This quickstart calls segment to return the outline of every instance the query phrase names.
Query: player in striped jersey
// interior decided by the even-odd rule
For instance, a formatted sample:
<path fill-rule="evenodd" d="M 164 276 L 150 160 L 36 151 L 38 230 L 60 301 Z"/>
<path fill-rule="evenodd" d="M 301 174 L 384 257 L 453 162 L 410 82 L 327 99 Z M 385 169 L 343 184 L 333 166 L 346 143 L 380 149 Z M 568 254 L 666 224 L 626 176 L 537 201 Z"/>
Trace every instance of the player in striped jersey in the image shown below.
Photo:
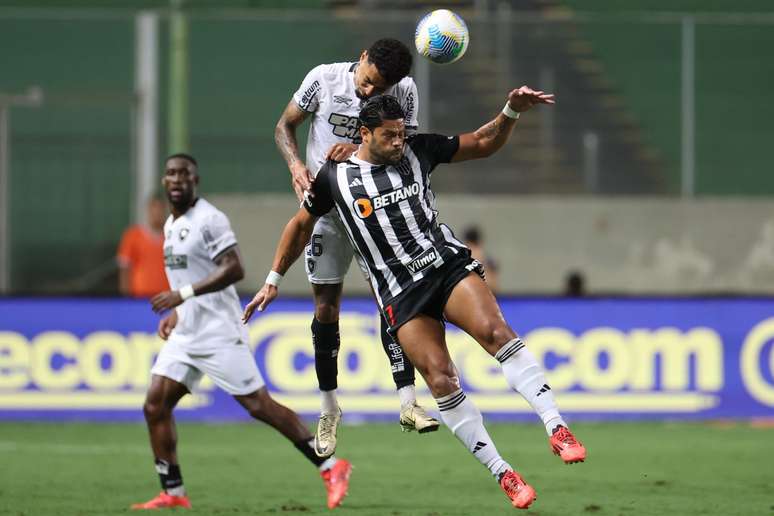
<path fill-rule="evenodd" d="M 358 61 L 318 65 L 309 72 L 287 106 L 276 126 L 275 137 L 278 149 L 287 162 L 296 195 L 300 201 L 310 192 L 312 179 L 328 158 L 336 160 L 346 159 L 357 147 L 360 137 L 358 117 L 361 103 L 375 94 L 387 93 L 397 98 L 405 112 L 406 129 L 410 134 L 417 131 L 418 98 L 416 85 L 409 74 L 412 61 L 411 52 L 401 41 L 388 38 L 378 40 L 362 53 Z M 336 432 L 341 414 L 336 394 L 337 384 L 337 359 L 339 348 L 339 314 L 343 282 L 353 257 L 352 246 L 337 214 L 332 212 L 318 219 L 306 249 L 305 263 L 308 278 L 312 286 L 315 305 L 315 313 L 311 326 L 315 356 L 315 369 L 321 394 L 321 414 L 315 437 L 315 451 L 321 456 L 330 456 L 336 448 Z M 428 415 L 416 401 L 414 368 L 401 349 L 387 333 L 386 323 L 382 321 L 381 341 L 389 360 L 401 405 L 400 423 L 403 430 L 416 430 L 422 433 L 437 430 L 440 422 Z M 310 120 L 305 163 L 300 156 L 295 131 L 306 119 Z"/>
<path fill-rule="evenodd" d="M 530 403 L 544 423 L 552 450 L 568 464 L 585 460 L 585 448 L 571 433 L 560 414 L 541 366 L 503 317 L 496 300 L 483 280 L 483 267 L 471 257 L 469 249 L 457 240 L 449 228 L 438 222 L 429 182 L 431 173 L 438 164 L 489 157 L 506 143 L 521 113 L 539 104 L 554 104 L 554 96 L 524 86 L 511 92 L 501 114 L 474 132 L 451 137 L 423 134 L 406 139 L 402 108 L 393 96 L 383 95 L 370 99 L 360 111 L 362 145 L 345 163 L 326 163 L 313 184 L 314 199 L 304 205 L 284 229 L 267 282 L 246 308 L 242 321 L 247 321 L 255 309 L 262 310 L 277 296 L 279 280 L 299 255 L 317 217 L 336 208 L 355 247 L 367 265 L 379 306 L 404 350 L 425 379 L 441 411 L 442 420 L 474 456 L 489 469 L 515 507 L 526 508 L 535 500 L 535 490 L 501 457 L 483 424 L 481 413 L 463 391 L 446 346 L 442 321 L 448 320 L 473 337 L 499 363 L 507 383 Z"/>

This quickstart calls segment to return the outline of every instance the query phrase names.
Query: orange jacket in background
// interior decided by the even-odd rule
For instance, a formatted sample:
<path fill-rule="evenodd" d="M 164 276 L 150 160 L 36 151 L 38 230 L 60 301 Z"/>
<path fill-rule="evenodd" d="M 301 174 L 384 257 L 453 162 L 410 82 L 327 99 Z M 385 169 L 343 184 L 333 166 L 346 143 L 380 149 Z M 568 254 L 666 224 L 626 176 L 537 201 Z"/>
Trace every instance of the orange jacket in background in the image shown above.
<path fill-rule="evenodd" d="M 163 244 L 164 238 L 162 233 L 156 235 L 147 227 L 140 225 L 133 225 L 125 231 L 120 242 L 117 257 L 120 266 L 128 267 L 130 277 L 129 288 L 131 297 L 150 297 L 169 288 L 164 269 Z"/>

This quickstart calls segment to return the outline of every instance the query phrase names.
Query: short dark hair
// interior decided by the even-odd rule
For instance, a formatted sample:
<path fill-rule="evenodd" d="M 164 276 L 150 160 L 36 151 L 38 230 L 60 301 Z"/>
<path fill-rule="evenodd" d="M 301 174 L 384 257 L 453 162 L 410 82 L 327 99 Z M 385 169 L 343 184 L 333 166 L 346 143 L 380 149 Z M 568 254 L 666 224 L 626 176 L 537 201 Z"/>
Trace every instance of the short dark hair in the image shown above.
<path fill-rule="evenodd" d="M 373 43 L 367 51 L 369 62 L 375 65 L 383 79 L 390 85 L 394 85 L 408 75 L 411 69 L 413 57 L 410 51 L 406 45 L 398 40 L 390 38 L 380 39 Z"/>
<path fill-rule="evenodd" d="M 179 158 L 187 160 L 198 168 L 198 164 L 195 158 L 189 154 L 185 153 L 175 153 L 171 155 L 170 155 L 165 159 L 165 163 L 170 160 L 172 159 Z"/>
<path fill-rule="evenodd" d="M 398 101 L 394 96 L 381 94 L 369 98 L 362 106 L 359 113 L 359 120 L 361 124 L 371 130 L 381 126 L 384 120 L 395 120 L 405 118 L 405 114 L 403 109 Z"/>
<path fill-rule="evenodd" d="M 482 239 L 482 232 L 478 226 L 470 226 L 463 231 L 463 241 L 470 242 L 476 244 L 480 243 Z"/>

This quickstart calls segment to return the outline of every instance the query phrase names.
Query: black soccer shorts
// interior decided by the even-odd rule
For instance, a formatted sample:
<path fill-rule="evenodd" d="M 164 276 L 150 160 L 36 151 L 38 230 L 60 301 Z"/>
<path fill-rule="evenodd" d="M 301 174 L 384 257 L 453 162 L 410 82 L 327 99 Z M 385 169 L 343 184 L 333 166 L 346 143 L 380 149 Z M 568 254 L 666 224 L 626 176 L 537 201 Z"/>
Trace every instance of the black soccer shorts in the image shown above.
<path fill-rule="evenodd" d="M 444 323 L 443 313 L 447 302 L 455 286 L 472 272 L 485 279 L 484 265 L 472 258 L 468 249 L 456 255 L 454 259 L 446 263 L 401 293 L 382 308 L 382 313 L 389 326 L 388 332 L 395 337 L 398 328 L 419 314 L 423 314 L 440 321 Z"/>

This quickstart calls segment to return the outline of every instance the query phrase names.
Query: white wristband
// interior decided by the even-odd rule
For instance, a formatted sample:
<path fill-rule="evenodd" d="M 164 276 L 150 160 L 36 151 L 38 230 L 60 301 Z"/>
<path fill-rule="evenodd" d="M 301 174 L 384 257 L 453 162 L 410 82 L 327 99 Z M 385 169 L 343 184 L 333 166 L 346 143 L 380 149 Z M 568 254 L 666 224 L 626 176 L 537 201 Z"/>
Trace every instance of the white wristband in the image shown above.
<path fill-rule="evenodd" d="M 283 279 L 283 275 L 280 274 L 272 270 L 267 276 L 265 283 L 278 287 Z"/>
<path fill-rule="evenodd" d="M 188 284 L 179 289 L 179 293 L 183 301 L 195 296 L 194 289 L 192 284 Z"/>
<path fill-rule="evenodd" d="M 510 107 L 508 102 L 507 101 L 502 111 L 503 114 L 507 117 L 513 119 L 519 119 L 520 115 L 520 112 L 515 111 Z"/>

